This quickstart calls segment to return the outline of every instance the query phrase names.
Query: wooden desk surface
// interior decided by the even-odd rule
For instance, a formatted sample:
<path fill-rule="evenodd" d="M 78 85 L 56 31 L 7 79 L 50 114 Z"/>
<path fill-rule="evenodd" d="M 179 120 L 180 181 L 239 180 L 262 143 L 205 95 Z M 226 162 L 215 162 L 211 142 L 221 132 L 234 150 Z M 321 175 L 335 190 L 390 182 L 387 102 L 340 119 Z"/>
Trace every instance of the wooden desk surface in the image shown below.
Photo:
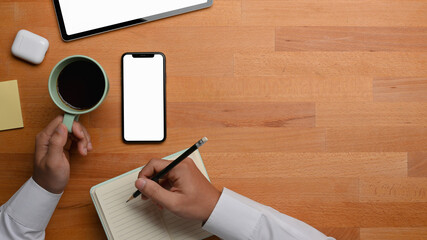
<path fill-rule="evenodd" d="M 47 239 L 106 239 L 89 195 L 90 186 L 147 163 L 150 158 L 165 156 L 188 146 L 204 135 L 211 140 L 201 151 L 212 182 L 220 189 L 224 186 L 306 222 L 337 239 L 427 239 L 427 1 L 375 0 L 370 1 L 314 0 L 291 1 L 287 0 L 215 0 L 213 8 L 67 43 L 61 41 L 51 0 L 5 1 L 0 2 L 0 80 L 18 79 L 25 129 L 0 132 L 0 203 L 4 203 L 31 175 L 35 135 L 52 119 L 61 112 L 49 98 L 47 86 L 48 76 L 54 65 L 64 57 L 76 54 L 88 55 L 101 63 L 110 78 L 111 89 L 105 103 L 94 112 L 80 117 L 93 139 L 94 151 L 84 158 L 72 154 L 71 179 L 47 229 Z M 163 51 L 167 58 L 167 141 L 162 144 L 140 145 L 126 145 L 121 142 L 120 75 L 120 56 L 127 51 Z M 34 66 L 14 58 L 9 52 L 16 32 L 24 28 L 50 40 L 50 46 L 43 64 Z"/>

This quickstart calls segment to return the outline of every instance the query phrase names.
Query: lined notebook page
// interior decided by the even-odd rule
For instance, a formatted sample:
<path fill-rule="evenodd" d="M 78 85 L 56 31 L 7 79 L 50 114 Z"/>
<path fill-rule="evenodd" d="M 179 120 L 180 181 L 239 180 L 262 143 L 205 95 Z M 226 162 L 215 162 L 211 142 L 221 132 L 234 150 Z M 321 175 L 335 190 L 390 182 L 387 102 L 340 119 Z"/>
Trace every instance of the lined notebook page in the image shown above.
<path fill-rule="evenodd" d="M 162 239 L 184 240 L 189 239 L 203 239 L 213 235 L 201 229 L 201 222 L 184 219 L 176 216 L 167 210 L 159 211 L 157 207 L 150 201 L 144 201 L 136 199 L 127 203 L 125 202 L 135 190 L 134 184 L 139 172 L 139 170 L 97 187 L 94 193 L 100 207 L 108 229 L 115 240 L 128 239 L 153 239 L 151 240 Z M 197 150 L 188 157 L 192 158 L 196 165 L 206 178 L 208 177 L 199 152 Z M 181 153 L 178 153 L 163 159 L 174 160 Z"/>
<path fill-rule="evenodd" d="M 126 239 L 150 239 L 154 240 L 159 239 L 170 239 L 161 217 L 160 211 L 158 209 L 151 201 L 143 201 L 139 199 L 135 199 L 127 203 L 125 202 L 135 190 L 134 183 L 138 175 L 138 171 L 135 172 L 118 179 L 99 187 L 96 191 L 96 195 L 101 206 L 104 216 L 112 235 L 115 240 Z"/>
<path fill-rule="evenodd" d="M 206 231 L 201 228 L 202 222 L 194 220 L 183 220 L 182 218 L 178 217 L 169 211 L 167 210 L 162 210 L 162 216 L 167 228 L 170 235 L 173 240 L 197 240 L 206 238 L 213 235 Z"/>

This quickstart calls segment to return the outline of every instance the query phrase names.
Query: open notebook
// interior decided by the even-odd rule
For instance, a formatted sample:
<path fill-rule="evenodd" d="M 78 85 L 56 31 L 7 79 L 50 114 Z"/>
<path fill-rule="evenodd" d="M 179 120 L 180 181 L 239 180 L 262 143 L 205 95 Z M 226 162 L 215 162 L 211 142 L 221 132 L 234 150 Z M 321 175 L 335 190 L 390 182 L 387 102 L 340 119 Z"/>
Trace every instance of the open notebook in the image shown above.
<path fill-rule="evenodd" d="M 150 200 L 144 201 L 140 199 L 135 199 L 127 203 L 126 202 L 130 195 L 136 191 L 134 184 L 139 172 L 143 168 L 138 168 L 131 171 L 99 184 L 91 188 L 90 194 L 102 223 L 108 239 L 113 239 L 117 240 L 126 239 L 167 239 L 180 240 L 203 239 L 213 235 L 201 229 L 201 221 L 187 220 L 176 216 L 167 210 L 159 210 Z M 208 176 L 199 152 L 195 151 L 189 156 L 208 180 Z M 181 151 L 163 159 L 173 160 L 180 155 L 183 151 Z"/>

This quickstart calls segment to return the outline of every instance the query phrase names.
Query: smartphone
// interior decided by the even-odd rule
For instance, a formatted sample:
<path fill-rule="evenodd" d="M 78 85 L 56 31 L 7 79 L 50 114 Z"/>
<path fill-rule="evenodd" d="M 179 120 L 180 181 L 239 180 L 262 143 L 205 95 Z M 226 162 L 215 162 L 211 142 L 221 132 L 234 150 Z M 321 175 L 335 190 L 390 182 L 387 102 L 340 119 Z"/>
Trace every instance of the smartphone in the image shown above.
<path fill-rule="evenodd" d="M 132 53 L 124 53 L 122 56 L 122 138 L 125 143 L 148 143 L 163 142 L 166 138 L 166 63 L 165 54 L 158 52 L 134 52 Z"/>

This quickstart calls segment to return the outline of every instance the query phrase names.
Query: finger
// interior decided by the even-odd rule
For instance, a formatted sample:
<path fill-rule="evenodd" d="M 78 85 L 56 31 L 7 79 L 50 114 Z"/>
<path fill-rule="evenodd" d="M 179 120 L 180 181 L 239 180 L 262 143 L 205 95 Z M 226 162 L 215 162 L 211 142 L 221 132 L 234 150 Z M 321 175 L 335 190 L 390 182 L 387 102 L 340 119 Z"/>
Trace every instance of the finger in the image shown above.
<path fill-rule="evenodd" d="M 168 209 L 174 211 L 173 206 L 176 206 L 177 199 L 178 195 L 163 188 L 160 185 L 153 181 L 149 179 L 145 178 L 138 178 L 135 183 L 135 185 L 143 195 L 147 197 L 157 203 L 167 208 Z"/>
<path fill-rule="evenodd" d="M 157 173 L 164 169 L 167 165 L 169 165 L 171 161 L 160 159 L 151 159 L 144 167 L 140 172 L 138 176 L 138 178 L 145 176 L 146 178 L 150 178 L 152 177 Z"/>
<path fill-rule="evenodd" d="M 60 116 L 55 117 L 43 130 L 42 132 L 49 136 L 49 137 L 53 135 L 57 127 L 63 120 L 63 116 L 62 115 L 58 115 Z"/>
<path fill-rule="evenodd" d="M 40 155 L 35 158 L 39 158 L 45 155 L 48 148 L 47 148 L 49 144 L 49 141 L 51 137 L 59 123 L 61 123 L 63 119 L 63 116 L 59 115 L 61 116 L 58 116 L 49 123 L 47 127 L 37 134 L 36 139 L 35 145 L 36 147 L 36 155 Z"/>
<path fill-rule="evenodd" d="M 81 155 L 86 156 L 87 154 L 88 145 L 88 141 L 83 130 L 83 126 L 78 122 L 74 121 L 73 123 L 72 130 L 73 135 L 75 136 L 78 142 L 77 143 L 77 148 Z"/>
<path fill-rule="evenodd" d="M 87 147 L 88 151 L 92 151 L 93 150 L 92 141 L 91 143 L 91 138 L 86 128 L 82 125 L 81 125 L 86 138 L 88 142 Z"/>
<path fill-rule="evenodd" d="M 49 141 L 48 151 L 47 156 L 48 154 L 48 159 L 56 160 L 58 159 L 62 159 L 64 152 L 64 146 L 66 145 L 68 137 L 68 133 L 67 129 L 65 125 L 61 123 L 59 123 L 57 127 Z"/>
<path fill-rule="evenodd" d="M 92 148 L 91 138 L 87 130 L 82 124 L 78 122 L 74 122 L 75 125 L 76 123 L 76 128 L 77 130 L 81 130 L 80 134 L 81 136 L 81 132 L 83 132 L 83 136 L 86 138 L 87 142 L 87 146 L 86 146 L 89 151 L 93 149 Z M 80 135 L 78 139 L 82 138 L 81 137 Z"/>

